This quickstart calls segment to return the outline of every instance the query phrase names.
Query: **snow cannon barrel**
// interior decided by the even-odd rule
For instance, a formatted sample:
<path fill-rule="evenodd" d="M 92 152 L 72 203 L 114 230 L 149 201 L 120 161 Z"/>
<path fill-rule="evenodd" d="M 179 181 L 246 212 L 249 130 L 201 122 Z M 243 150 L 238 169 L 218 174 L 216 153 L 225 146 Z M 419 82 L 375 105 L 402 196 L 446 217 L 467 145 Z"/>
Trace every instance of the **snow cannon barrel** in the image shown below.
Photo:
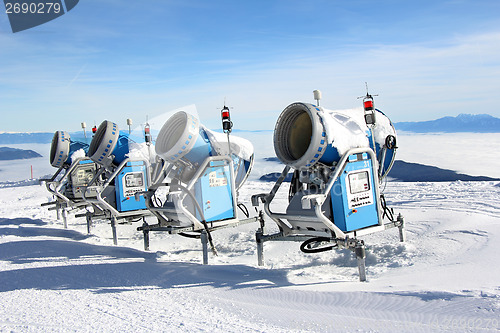
<path fill-rule="evenodd" d="M 113 122 L 105 120 L 100 125 L 95 133 L 90 145 L 88 152 L 90 159 L 101 165 L 107 165 L 111 159 L 113 164 L 118 165 L 125 159 L 130 150 L 129 147 L 129 135 L 125 133 L 120 133 L 118 126 Z"/>
<path fill-rule="evenodd" d="M 221 155 L 231 155 L 235 169 L 236 187 L 241 186 L 248 176 L 253 163 L 253 159 L 254 153 L 252 144 L 248 141 L 239 137 L 231 136 L 230 141 L 230 149 L 228 149 L 228 139 L 225 134 L 213 132 L 202 125 L 196 117 L 184 111 L 179 111 L 170 117 L 165 123 L 161 129 L 156 140 L 155 151 L 161 158 L 170 163 L 186 166 L 190 166 L 191 171 L 196 170 L 207 157 Z M 182 177 L 187 180 L 192 172 L 188 173 L 187 178 Z"/>
<path fill-rule="evenodd" d="M 71 166 L 71 157 L 77 150 L 83 149 L 87 153 L 89 146 L 85 143 L 79 141 L 71 140 L 70 134 L 65 131 L 56 131 L 54 134 L 51 145 L 50 156 L 50 162 L 53 167 L 59 168 L 64 165 Z"/>
<path fill-rule="evenodd" d="M 155 149 L 157 154 L 166 161 L 175 164 L 182 160 L 187 161 L 194 165 L 199 164 L 207 157 L 212 156 L 212 149 L 208 137 L 202 127 L 201 127 L 197 118 L 183 111 L 180 111 L 171 116 L 165 123 L 159 133 L 156 142 Z"/>
<path fill-rule="evenodd" d="M 377 123 L 371 132 L 364 121 L 362 109 L 332 111 L 306 103 L 297 102 L 289 105 L 283 110 L 276 123 L 274 133 L 274 145 L 276 156 L 285 164 L 295 169 L 310 168 L 319 163 L 331 166 L 340 160 L 341 156 L 351 148 L 364 147 L 371 147 L 378 156 L 385 144 L 388 136 L 396 137 L 396 132 L 391 122 L 381 111 L 377 110 Z M 387 149 L 385 157 L 382 178 L 388 173 L 395 157 L 395 149 Z"/>

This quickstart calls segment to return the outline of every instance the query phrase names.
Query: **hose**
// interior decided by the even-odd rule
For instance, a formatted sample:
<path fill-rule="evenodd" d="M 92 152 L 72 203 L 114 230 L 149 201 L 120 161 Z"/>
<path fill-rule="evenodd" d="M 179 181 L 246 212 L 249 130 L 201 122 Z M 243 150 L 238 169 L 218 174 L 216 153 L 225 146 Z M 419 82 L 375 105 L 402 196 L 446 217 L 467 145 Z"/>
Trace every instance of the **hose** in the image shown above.
<path fill-rule="evenodd" d="M 307 253 L 318 253 L 328 251 L 333 249 L 338 246 L 337 245 L 333 245 L 321 248 L 311 248 L 307 247 L 312 243 L 323 242 L 330 242 L 331 239 L 326 237 L 316 237 L 307 240 L 301 244 L 300 249 L 302 252 Z"/>
<path fill-rule="evenodd" d="M 238 203 L 237 205 L 246 217 L 249 218 L 249 212 L 246 206 L 242 203 Z"/>
<path fill-rule="evenodd" d="M 388 208 L 386 202 L 384 194 L 382 194 L 380 195 L 381 203 L 381 207 L 383 211 L 382 219 L 385 217 L 387 217 L 389 221 L 394 222 L 394 212 L 392 208 Z"/>

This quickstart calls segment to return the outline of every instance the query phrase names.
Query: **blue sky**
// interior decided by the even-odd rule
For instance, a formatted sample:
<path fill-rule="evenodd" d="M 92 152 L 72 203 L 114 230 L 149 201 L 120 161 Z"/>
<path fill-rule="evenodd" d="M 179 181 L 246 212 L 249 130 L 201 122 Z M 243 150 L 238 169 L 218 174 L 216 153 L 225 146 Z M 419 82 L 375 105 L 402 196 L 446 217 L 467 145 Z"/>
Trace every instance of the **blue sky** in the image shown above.
<path fill-rule="evenodd" d="M 277 117 L 283 108 L 295 101 L 313 101 L 312 91 L 319 88 L 323 93 L 322 105 L 328 109 L 349 108 L 362 105 L 356 97 L 365 94 L 365 80 L 373 94 L 379 94 L 375 104 L 394 121 L 418 121 L 465 113 L 487 113 L 500 117 L 498 105 L 500 84 L 500 0 L 402 1 L 340 1 L 330 0 L 302 1 L 290 0 L 272 1 L 102 0 L 81 0 L 74 9 L 59 18 L 37 27 L 12 34 L 6 13 L 0 13 L 0 131 L 32 131 L 79 130 L 82 120 L 91 125 L 106 119 L 114 121 L 124 128 L 128 117 L 136 124 L 183 105 L 196 104 L 202 123 L 211 128 L 220 128 L 219 110 L 225 99 L 232 108 L 232 116 L 235 128 L 252 130 L 273 128 Z"/>

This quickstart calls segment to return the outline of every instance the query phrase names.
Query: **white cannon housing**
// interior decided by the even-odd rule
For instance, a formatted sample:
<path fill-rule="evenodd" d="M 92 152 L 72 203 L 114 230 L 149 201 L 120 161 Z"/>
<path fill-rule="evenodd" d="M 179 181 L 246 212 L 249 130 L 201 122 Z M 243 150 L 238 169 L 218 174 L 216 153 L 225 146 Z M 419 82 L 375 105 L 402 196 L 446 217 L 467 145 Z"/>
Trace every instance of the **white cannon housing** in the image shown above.
<path fill-rule="evenodd" d="M 224 134 L 214 132 L 206 128 L 200 123 L 196 117 L 184 111 L 180 111 L 171 116 L 162 127 L 157 138 L 155 148 L 156 152 L 161 158 L 170 163 L 179 165 L 186 166 L 186 170 L 182 176 L 182 181 L 188 181 L 198 167 L 207 157 L 221 155 L 231 155 L 235 169 L 236 188 L 240 187 L 247 178 L 252 166 L 254 153 L 252 144 L 248 141 L 239 137 L 231 136 L 230 145 L 228 145 L 228 138 Z"/>
<path fill-rule="evenodd" d="M 390 121 L 381 111 L 377 110 L 377 124 L 373 129 L 373 135 L 363 120 L 363 109 L 332 111 L 307 103 L 291 103 L 283 110 L 276 123 L 274 134 L 274 146 L 277 157 L 285 164 L 296 169 L 309 168 L 320 162 L 330 166 L 338 162 L 343 154 L 351 148 L 371 147 L 377 155 L 385 143 L 387 136 L 396 136 L 395 130 Z M 393 151 L 388 151 L 388 155 L 385 160 L 382 177 L 388 173 L 395 155 Z"/>

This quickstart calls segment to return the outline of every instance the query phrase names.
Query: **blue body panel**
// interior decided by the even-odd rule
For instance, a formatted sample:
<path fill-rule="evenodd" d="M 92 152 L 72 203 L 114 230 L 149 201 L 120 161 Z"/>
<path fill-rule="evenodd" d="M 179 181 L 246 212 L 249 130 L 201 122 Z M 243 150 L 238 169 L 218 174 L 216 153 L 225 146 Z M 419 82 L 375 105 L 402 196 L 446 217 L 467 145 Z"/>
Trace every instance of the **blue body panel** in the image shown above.
<path fill-rule="evenodd" d="M 379 224 L 377 209 L 377 201 L 375 187 L 379 185 L 374 183 L 372 162 L 367 156 L 367 154 L 362 154 L 362 158 L 358 159 L 357 155 L 351 155 L 345 169 L 334 184 L 330 193 L 333 213 L 334 223 L 337 226 L 343 231 L 348 232 Z"/>
<path fill-rule="evenodd" d="M 195 184 L 195 193 L 196 199 L 204 213 L 205 221 L 210 222 L 233 218 L 235 217 L 235 208 L 233 202 L 233 196 L 231 182 L 231 175 L 229 165 L 223 161 L 218 161 L 212 162 Z M 197 211 L 196 217 L 201 219 L 201 217 Z"/>
<path fill-rule="evenodd" d="M 197 163 L 201 164 L 207 156 L 211 156 L 212 150 L 210 142 L 207 135 L 204 130 L 200 130 L 195 142 L 193 146 L 190 150 L 185 156 L 185 158 L 193 163 Z M 179 154 L 183 152 L 179 151 Z M 182 148 L 185 149 L 185 147 Z"/>
<path fill-rule="evenodd" d="M 72 155 L 77 151 L 81 149 L 83 149 L 85 153 L 86 154 L 87 154 L 89 146 L 86 144 L 82 142 L 76 141 L 71 141 L 70 144 L 68 156 L 67 160 L 64 163 L 71 164 Z"/>
<path fill-rule="evenodd" d="M 115 146 L 112 153 L 114 156 L 114 163 L 118 165 L 119 164 L 126 158 L 126 156 L 129 152 L 129 137 L 128 133 L 120 132 Z"/>

